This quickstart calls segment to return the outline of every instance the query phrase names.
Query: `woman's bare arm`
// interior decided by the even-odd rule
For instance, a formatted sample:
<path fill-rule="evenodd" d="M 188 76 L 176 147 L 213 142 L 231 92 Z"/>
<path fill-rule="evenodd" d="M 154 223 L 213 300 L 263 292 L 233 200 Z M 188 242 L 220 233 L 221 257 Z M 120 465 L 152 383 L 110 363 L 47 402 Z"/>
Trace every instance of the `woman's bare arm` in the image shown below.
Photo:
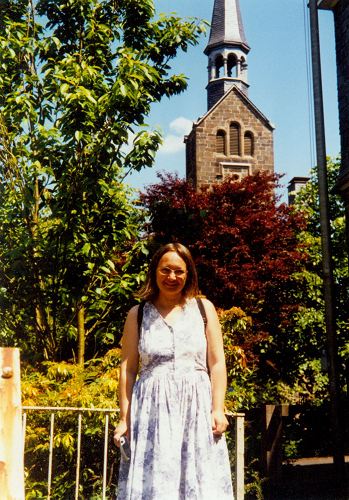
<path fill-rule="evenodd" d="M 132 393 L 133 387 L 137 377 L 139 361 L 138 344 L 139 337 L 137 319 L 138 306 L 134 306 L 129 312 L 125 322 L 122 340 L 122 356 L 120 368 L 119 389 L 120 419 L 114 433 L 114 440 L 118 447 L 120 443 L 120 437 L 124 434 L 128 434 L 130 423 L 130 410 Z"/>
<path fill-rule="evenodd" d="M 208 354 L 208 365 L 210 374 L 212 393 L 212 425 L 213 433 L 219 435 L 225 431 L 228 425 L 224 412 L 224 406 L 227 381 L 227 377 L 225 359 L 221 329 L 217 313 L 212 303 L 205 298 L 203 301 L 207 317 L 207 325 L 206 330 Z"/>

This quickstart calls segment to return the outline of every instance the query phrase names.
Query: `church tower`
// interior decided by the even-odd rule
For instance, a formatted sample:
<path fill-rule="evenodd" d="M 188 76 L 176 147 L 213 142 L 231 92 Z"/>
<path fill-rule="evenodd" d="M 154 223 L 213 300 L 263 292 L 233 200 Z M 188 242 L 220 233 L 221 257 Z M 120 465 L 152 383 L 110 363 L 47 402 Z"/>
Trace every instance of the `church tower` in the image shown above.
<path fill-rule="evenodd" d="M 208 103 L 209 110 L 234 84 L 243 92 L 247 95 L 248 91 L 247 72 L 247 55 L 250 49 L 247 42 L 244 31 L 239 3 L 239 0 L 216 0 L 214 5 L 209 42 L 204 52 L 208 57 L 208 76 L 209 82 L 207 87 Z"/>
<path fill-rule="evenodd" d="M 204 52 L 208 59 L 208 79 L 207 92 L 208 112 L 194 123 L 191 133 L 185 138 L 186 146 L 186 176 L 198 189 L 221 181 L 229 177 L 237 179 L 261 170 L 274 171 L 273 138 L 274 127 L 251 101 L 248 96 L 248 71 L 247 57 L 250 50 L 244 31 L 239 0 L 215 0 L 214 4 L 209 41 Z"/>

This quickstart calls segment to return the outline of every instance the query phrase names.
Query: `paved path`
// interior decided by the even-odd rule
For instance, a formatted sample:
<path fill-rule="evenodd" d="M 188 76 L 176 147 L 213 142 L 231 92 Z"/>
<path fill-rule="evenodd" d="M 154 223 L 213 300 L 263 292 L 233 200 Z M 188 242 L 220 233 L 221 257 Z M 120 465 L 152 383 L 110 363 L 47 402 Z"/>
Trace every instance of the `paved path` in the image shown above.
<path fill-rule="evenodd" d="M 334 472 L 333 461 L 331 457 L 315 457 L 313 458 L 300 459 L 288 464 L 284 464 L 282 467 L 281 477 L 277 484 L 271 485 L 266 492 L 265 498 L 271 500 L 349 500 L 349 487 L 346 493 L 338 493 L 338 481 L 336 481 Z M 346 456 L 346 465 L 347 477 L 349 480 L 349 456 Z"/>

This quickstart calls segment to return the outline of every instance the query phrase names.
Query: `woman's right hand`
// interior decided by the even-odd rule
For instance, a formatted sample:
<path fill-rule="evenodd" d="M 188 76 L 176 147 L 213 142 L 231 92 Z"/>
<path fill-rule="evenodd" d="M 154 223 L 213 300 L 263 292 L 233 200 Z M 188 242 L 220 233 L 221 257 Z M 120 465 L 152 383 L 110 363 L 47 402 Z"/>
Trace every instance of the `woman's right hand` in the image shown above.
<path fill-rule="evenodd" d="M 116 427 L 115 428 L 113 437 L 115 445 L 118 447 L 120 447 L 120 439 L 125 433 L 128 438 L 128 427 L 126 421 L 120 421 Z"/>

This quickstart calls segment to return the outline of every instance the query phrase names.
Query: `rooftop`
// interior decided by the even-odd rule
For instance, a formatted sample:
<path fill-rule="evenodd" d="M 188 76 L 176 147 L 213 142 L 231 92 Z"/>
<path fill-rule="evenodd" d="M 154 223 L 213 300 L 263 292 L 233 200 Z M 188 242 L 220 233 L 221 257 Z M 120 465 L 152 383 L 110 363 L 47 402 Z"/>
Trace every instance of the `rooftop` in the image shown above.
<path fill-rule="evenodd" d="M 208 44 L 205 50 L 205 54 L 211 48 L 220 45 L 232 45 L 241 44 L 249 51 L 249 47 L 246 38 L 243 25 L 239 0 L 215 0 L 213 11 L 211 26 L 210 36 Z"/>

